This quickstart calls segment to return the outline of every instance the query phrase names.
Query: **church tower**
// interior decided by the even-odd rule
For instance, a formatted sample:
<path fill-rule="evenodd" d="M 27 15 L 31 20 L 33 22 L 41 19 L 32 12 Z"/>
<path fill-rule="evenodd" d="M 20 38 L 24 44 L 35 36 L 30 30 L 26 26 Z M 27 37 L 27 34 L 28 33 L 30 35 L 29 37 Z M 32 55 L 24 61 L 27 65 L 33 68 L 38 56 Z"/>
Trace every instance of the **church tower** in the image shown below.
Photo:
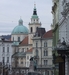
<path fill-rule="evenodd" d="M 38 27 L 39 29 L 41 26 L 41 22 L 39 22 L 39 18 L 37 14 L 36 5 L 35 3 L 34 5 L 33 14 L 31 18 L 31 22 L 29 24 L 29 44 L 32 44 L 32 40 L 33 36 L 35 33 Z"/>

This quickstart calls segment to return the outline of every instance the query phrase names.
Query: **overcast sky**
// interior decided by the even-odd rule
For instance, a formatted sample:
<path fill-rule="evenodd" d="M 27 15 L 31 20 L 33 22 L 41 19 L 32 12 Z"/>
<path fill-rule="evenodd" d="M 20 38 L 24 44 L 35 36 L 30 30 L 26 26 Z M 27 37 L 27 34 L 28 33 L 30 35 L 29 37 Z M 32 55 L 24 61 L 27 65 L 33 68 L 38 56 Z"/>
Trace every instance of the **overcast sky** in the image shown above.
<path fill-rule="evenodd" d="M 18 25 L 18 20 L 20 19 L 20 15 L 23 20 L 23 25 L 25 25 L 28 29 L 28 24 L 31 20 L 30 19 L 33 13 L 34 3 L 36 4 L 37 12 L 38 15 L 41 23 L 42 23 L 42 28 L 43 26 L 46 30 L 47 31 L 51 29 L 52 19 L 51 8 L 52 10 L 52 0 L 0 0 L 0 35 L 2 35 L 7 34 L 5 35 L 11 34 L 11 33 L 14 28 L 14 27 Z"/>

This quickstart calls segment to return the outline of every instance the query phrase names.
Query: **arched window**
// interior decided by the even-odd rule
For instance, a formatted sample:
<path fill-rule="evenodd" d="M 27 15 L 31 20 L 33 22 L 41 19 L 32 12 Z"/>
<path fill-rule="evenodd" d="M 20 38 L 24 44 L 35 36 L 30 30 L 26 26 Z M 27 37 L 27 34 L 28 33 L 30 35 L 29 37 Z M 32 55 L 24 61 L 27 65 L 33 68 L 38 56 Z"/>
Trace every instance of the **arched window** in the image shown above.
<path fill-rule="evenodd" d="M 33 30 L 31 26 L 31 34 Z"/>
<path fill-rule="evenodd" d="M 14 38 L 13 36 L 13 40 L 14 42 Z"/>
<path fill-rule="evenodd" d="M 18 37 L 18 42 L 20 42 L 20 37 Z"/>

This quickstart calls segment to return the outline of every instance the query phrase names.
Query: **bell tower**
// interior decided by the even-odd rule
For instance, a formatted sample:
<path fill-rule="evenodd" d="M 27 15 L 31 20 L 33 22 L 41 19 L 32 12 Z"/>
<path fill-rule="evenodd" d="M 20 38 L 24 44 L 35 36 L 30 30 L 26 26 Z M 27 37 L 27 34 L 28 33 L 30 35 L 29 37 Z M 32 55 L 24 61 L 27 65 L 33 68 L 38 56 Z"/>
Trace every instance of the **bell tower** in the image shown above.
<path fill-rule="evenodd" d="M 34 37 L 33 36 L 35 33 L 38 27 L 39 29 L 41 26 L 41 22 L 39 22 L 39 18 L 37 14 L 36 5 L 37 4 L 34 4 L 33 15 L 31 17 L 31 22 L 29 24 L 29 44 L 32 44 L 32 40 L 30 40 Z"/>

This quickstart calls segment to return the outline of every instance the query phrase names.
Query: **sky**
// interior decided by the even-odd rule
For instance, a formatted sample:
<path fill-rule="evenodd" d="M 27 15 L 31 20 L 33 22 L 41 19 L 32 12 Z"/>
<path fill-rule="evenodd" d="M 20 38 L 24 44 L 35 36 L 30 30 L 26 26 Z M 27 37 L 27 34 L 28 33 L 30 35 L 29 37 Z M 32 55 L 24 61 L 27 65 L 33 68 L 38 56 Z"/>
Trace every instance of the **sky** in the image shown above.
<path fill-rule="evenodd" d="M 51 29 L 52 19 L 52 12 L 51 14 L 52 8 L 52 0 L 0 0 L 0 35 L 7 35 L 11 34 L 11 33 L 15 26 L 16 27 L 18 24 L 18 22 L 20 18 L 21 17 L 23 21 L 23 25 L 27 27 L 28 28 L 29 28 L 28 25 L 30 21 L 31 23 L 31 17 L 33 13 L 34 4 L 36 4 L 37 14 L 39 16 L 39 20 L 42 24 L 42 27 L 44 27 L 46 31 L 50 30 Z"/>

